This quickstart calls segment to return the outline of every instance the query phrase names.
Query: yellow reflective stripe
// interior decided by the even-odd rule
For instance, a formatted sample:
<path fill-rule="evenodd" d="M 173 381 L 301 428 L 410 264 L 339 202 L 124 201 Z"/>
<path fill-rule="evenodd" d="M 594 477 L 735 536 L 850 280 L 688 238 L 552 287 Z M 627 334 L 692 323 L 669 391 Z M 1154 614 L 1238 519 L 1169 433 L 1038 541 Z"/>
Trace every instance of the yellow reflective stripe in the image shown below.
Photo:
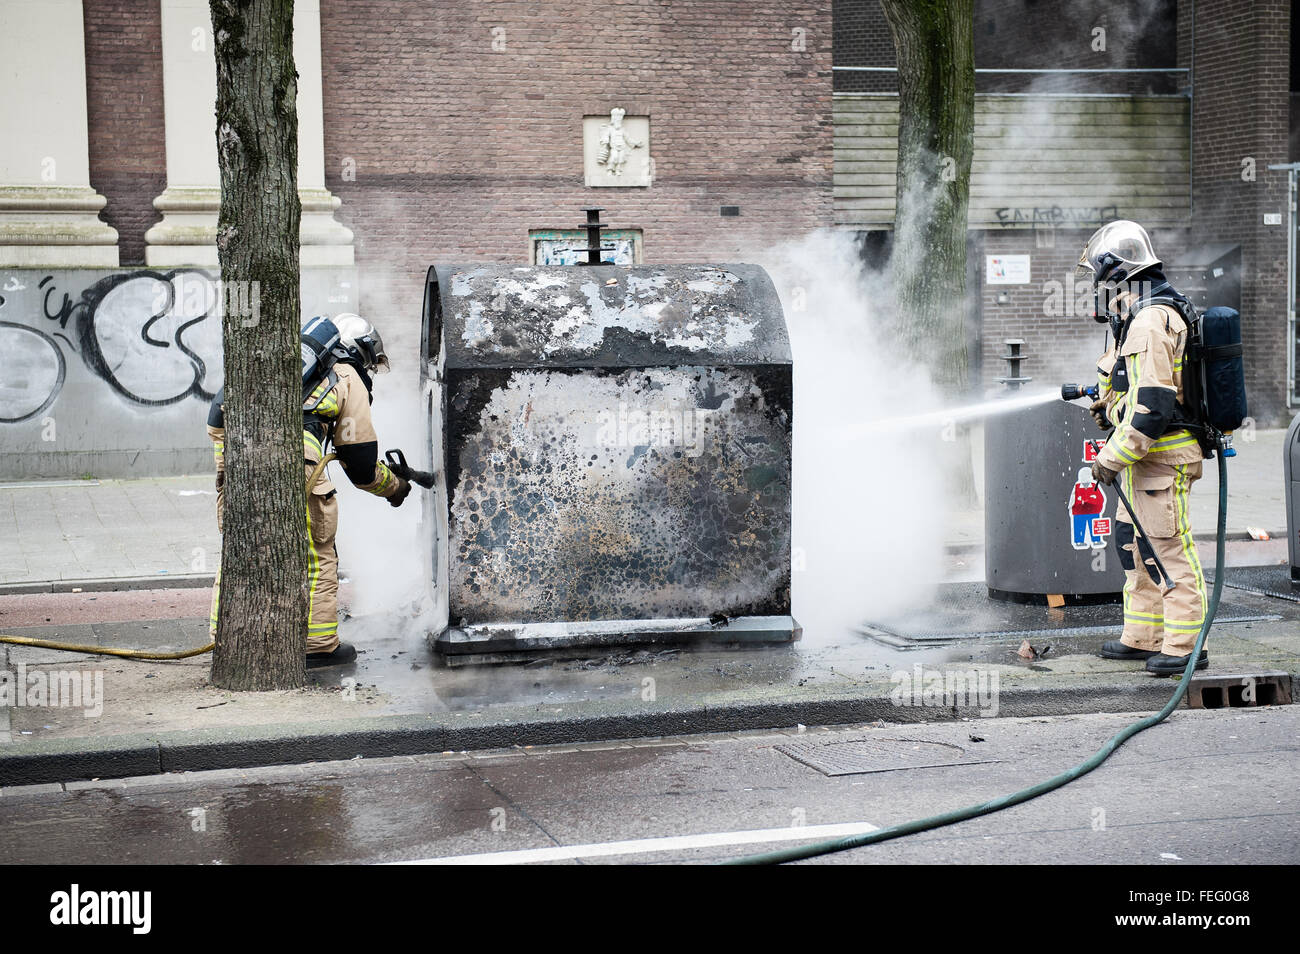
<path fill-rule="evenodd" d="M 1185 429 L 1180 430 L 1163 436 L 1151 445 L 1153 450 L 1167 450 L 1192 445 L 1197 443 L 1195 436 Z"/>
<path fill-rule="evenodd" d="M 338 630 L 338 622 L 333 623 L 323 623 L 313 624 L 309 623 L 308 627 L 308 631 L 310 635 L 332 634 Z"/>
<path fill-rule="evenodd" d="M 315 611 L 316 596 L 321 575 L 321 564 L 312 534 L 310 508 L 308 508 L 307 513 L 308 567 L 308 604 L 307 611 L 309 624 L 308 628 L 310 633 L 310 621 Z"/>
<path fill-rule="evenodd" d="M 1140 353 L 1132 355 L 1133 363 L 1133 371 L 1129 381 L 1129 389 L 1126 395 L 1129 408 L 1129 420 L 1136 413 L 1137 395 L 1141 378 L 1141 370 L 1140 365 L 1141 357 Z"/>
<path fill-rule="evenodd" d="M 1186 465 L 1177 465 L 1176 469 L 1175 488 L 1175 506 L 1178 523 L 1180 541 L 1184 556 L 1193 573 L 1200 604 L 1202 623 L 1208 607 L 1208 602 L 1203 572 L 1191 530 L 1189 510 L 1189 493 L 1191 481 L 1187 474 Z"/>
<path fill-rule="evenodd" d="M 1136 463 L 1141 459 L 1132 455 L 1122 444 L 1117 442 L 1113 448 L 1116 455 L 1122 460 L 1129 464 Z"/>
<path fill-rule="evenodd" d="M 1130 421 L 1135 413 L 1137 389 L 1137 383 L 1140 378 L 1140 355 L 1131 355 L 1133 362 L 1133 371 L 1129 380 L 1129 389 L 1122 402 L 1118 425 L 1112 438 L 1107 442 L 1107 446 L 1112 446 L 1117 457 L 1127 464 L 1137 463 L 1142 458 L 1132 454 L 1122 446 L 1128 435 Z"/>
<path fill-rule="evenodd" d="M 396 485 L 396 478 L 392 471 L 381 462 L 377 462 L 375 469 L 378 478 L 378 482 L 369 492 L 377 496 L 383 496 L 385 493 Z"/>
<path fill-rule="evenodd" d="M 304 431 L 304 448 L 309 451 L 314 451 L 318 457 L 323 455 L 323 448 L 321 442 L 310 432 Z"/>
<path fill-rule="evenodd" d="M 1153 616 L 1152 613 L 1138 612 L 1130 610 L 1125 610 L 1125 620 L 1144 620 L 1148 623 L 1164 623 L 1166 617 L 1162 616 Z"/>
<path fill-rule="evenodd" d="M 212 599 L 209 622 L 210 636 L 215 639 L 218 622 L 219 600 L 221 572 L 220 564 L 218 564 L 214 579 Z"/>
<path fill-rule="evenodd" d="M 1164 616 L 1158 615 L 1141 613 L 1131 609 L 1131 593 L 1127 579 L 1123 593 L 1123 605 L 1124 617 L 1126 621 L 1130 620 L 1158 624 L 1162 622 Z"/>

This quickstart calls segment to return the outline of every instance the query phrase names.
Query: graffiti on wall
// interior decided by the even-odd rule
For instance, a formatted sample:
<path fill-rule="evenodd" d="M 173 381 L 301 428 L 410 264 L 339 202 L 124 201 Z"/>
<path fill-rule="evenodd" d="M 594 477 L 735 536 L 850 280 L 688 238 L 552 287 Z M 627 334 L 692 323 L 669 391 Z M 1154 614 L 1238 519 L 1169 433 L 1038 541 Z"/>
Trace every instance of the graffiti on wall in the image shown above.
<path fill-rule="evenodd" d="M 1031 228 L 1081 227 L 1089 225 L 1098 225 L 1119 218 L 1118 206 L 1114 205 L 1090 207 L 1064 207 L 1056 205 L 1020 208 L 1016 207 L 1004 207 L 996 209 L 994 213 L 999 225 L 1004 228 L 1027 226 Z"/>
<path fill-rule="evenodd" d="M 167 271 L 139 270 L 109 274 L 78 292 L 63 290 L 53 274 L 46 274 L 32 290 L 15 274 L 0 289 L 0 424 L 25 422 L 44 413 L 57 400 L 67 378 L 69 356 L 80 360 L 91 374 L 121 398 L 140 407 L 160 407 L 194 399 L 209 402 L 221 384 L 221 328 L 218 286 L 206 272 L 191 267 Z"/>

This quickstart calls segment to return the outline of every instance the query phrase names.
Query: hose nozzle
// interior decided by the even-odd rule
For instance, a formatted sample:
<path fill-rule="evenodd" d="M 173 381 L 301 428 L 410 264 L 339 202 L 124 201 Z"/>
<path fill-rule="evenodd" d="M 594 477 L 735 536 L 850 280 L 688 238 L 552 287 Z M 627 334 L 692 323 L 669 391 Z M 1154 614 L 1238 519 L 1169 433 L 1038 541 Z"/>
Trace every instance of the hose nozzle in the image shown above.
<path fill-rule="evenodd" d="M 1086 396 L 1096 400 L 1098 396 L 1098 389 L 1096 386 L 1084 387 L 1071 383 L 1062 384 L 1061 391 L 1061 396 L 1064 401 L 1074 401 Z"/>

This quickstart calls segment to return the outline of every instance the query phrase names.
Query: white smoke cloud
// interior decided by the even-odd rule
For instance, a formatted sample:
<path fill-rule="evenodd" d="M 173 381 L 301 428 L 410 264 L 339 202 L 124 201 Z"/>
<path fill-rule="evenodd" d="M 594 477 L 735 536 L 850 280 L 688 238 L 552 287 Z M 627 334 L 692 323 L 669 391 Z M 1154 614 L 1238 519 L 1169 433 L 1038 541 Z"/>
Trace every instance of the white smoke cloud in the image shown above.
<path fill-rule="evenodd" d="M 926 366 L 902 352 L 890 331 L 887 303 L 893 299 L 886 277 L 866 270 L 848 233 L 819 232 L 753 256 L 769 271 L 780 295 L 791 333 L 794 367 L 793 536 L 794 540 L 793 609 L 810 645 L 842 638 L 857 624 L 926 604 L 943 572 L 944 539 L 950 507 L 945 497 L 944 449 L 953 429 L 940 423 L 908 429 L 887 428 L 877 435 L 862 437 L 863 425 L 937 409 L 941 404 Z"/>

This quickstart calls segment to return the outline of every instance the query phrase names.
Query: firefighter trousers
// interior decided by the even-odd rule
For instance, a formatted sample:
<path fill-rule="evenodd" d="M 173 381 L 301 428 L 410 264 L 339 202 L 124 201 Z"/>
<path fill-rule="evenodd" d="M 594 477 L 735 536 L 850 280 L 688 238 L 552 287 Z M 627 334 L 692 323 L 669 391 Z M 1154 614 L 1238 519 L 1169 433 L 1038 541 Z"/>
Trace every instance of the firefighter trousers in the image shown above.
<path fill-rule="evenodd" d="M 1203 623 L 1207 607 L 1206 585 L 1190 522 L 1189 494 L 1192 483 L 1201 476 L 1201 463 L 1166 464 L 1144 460 L 1123 470 L 1117 479 L 1133 507 L 1146 536 L 1138 534 L 1126 509 L 1120 504 L 1117 514 L 1116 543 L 1126 579 L 1123 595 L 1124 623 L 1121 641 L 1130 647 L 1178 656 L 1190 655 Z M 1171 591 L 1163 588 L 1151 554 L 1158 556 L 1175 587 Z"/>
<path fill-rule="evenodd" d="M 335 538 L 338 524 L 338 505 L 336 492 L 332 488 L 325 494 L 309 493 L 307 513 L 308 537 L 308 631 L 306 645 L 306 653 L 331 652 L 338 646 L 338 558 Z M 214 583 L 210 619 L 210 636 L 215 640 L 218 615 L 221 573 L 218 565 Z"/>

